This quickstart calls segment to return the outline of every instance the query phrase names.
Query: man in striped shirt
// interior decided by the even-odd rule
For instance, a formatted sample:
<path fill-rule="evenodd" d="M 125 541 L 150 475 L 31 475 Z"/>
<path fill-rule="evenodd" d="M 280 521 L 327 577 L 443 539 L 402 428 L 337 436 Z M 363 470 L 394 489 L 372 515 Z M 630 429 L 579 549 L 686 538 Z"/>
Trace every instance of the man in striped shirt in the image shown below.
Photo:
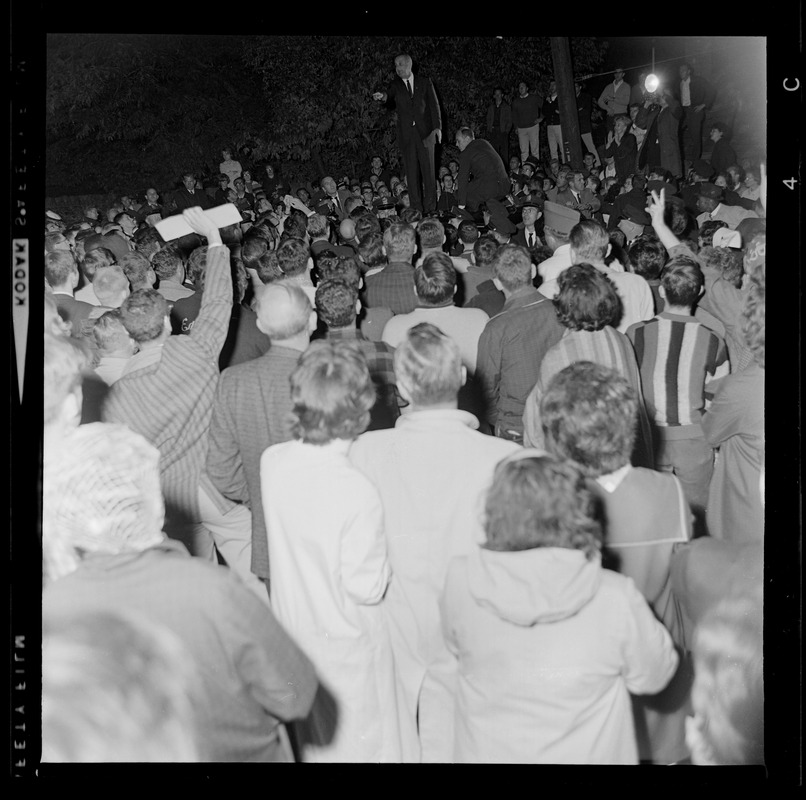
<path fill-rule="evenodd" d="M 640 370 L 645 401 L 659 433 L 660 445 L 656 463 L 658 468 L 676 474 L 695 513 L 705 508 L 714 462 L 713 451 L 704 438 L 701 422 L 713 394 L 715 381 L 728 374 L 729 367 L 727 350 L 723 339 L 692 316 L 693 308 L 703 291 L 704 277 L 696 262 L 684 256 L 678 256 L 669 261 L 664 271 L 659 290 L 666 303 L 664 310 L 652 319 L 634 324 L 626 332 L 634 346 Z"/>

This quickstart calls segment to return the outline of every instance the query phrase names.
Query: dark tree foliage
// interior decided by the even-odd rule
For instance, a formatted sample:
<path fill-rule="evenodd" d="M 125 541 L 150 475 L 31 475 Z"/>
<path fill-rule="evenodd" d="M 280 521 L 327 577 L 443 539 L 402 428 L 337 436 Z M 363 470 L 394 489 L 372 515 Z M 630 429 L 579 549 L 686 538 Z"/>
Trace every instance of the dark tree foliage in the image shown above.
<path fill-rule="evenodd" d="M 216 172 L 222 146 L 230 145 L 244 166 L 257 167 L 269 158 L 280 163 L 291 180 L 310 180 L 327 173 L 362 177 L 374 153 L 396 168 L 400 156 L 395 145 L 394 113 L 370 97 L 394 77 L 393 56 L 406 51 L 414 58 L 415 72 L 432 75 L 443 111 L 443 154 L 450 157 L 455 129 L 467 123 L 483 136 L 486 110 L 494 86 L 501 85 L 511 98 L 520 79 L 545 92 L 552 74 L 549 38 L 369 37 L 277 36 L 93 35 L 61 34 L 48 36 L 47 177 L 49 194 L 111 189 L 140 192 L 153 183 L 160 191 L 174 187 L 183 171 L 194 168 L 210 176 Z M 571 39 L 576 73 L 592 72 L 602 61 L 606 45 L 595 38 Z"/>

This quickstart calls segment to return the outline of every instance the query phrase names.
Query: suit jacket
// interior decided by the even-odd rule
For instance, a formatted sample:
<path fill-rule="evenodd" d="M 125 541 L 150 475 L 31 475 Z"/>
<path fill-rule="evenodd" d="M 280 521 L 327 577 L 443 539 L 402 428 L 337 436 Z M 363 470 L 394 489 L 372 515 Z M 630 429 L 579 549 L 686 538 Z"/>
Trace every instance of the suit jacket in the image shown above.
<path fill-rule="evenodd" d="M 680 121 L 684 113 L 678 101 L 669 97 L 667 109 L 653 104 L 648 109 L 643 107 L 639 110 L 635 124 L 647 130 L 639 157 L 639 166 L 653 166 L 656 162 L 650 160 L 654 151 L 658 154 L 661 166 L 675 176 L 682 175 L 682 163 L 680 151 L 679 133 Z"/>
<path fill-rule="evenodd" d="M 397 130 L 398 146 L 403 150 L 403 144 L 410 140 L 413 127 L 421 139 L 425 139 L 433 130 L 442 128 L 441 113 L 433 83 L 430 78 L 421 74 L 414 74 L 413 96 L 411 98 L 403 80 L 398 76 L 390 83 L 386 91 L 387 97 L 387 106 L 397 109 Z"/>
<path fill-rule="evenodd" d="M 512 123 L 511 106 L 506 101 L 502 101 L 500 108 L 500 118 L 499 123 L 501 133 L 508 134 L 512 127 Z M 494 122 L 495 106 L 492 102 L 487 109 L 486 128 L 488 135 L 495 132 L 493 128 Z"/>
<path fill-rule="evenodd" d="M 692 74 L 690 77 L 689 88 L 691 107 L 699 105 L 705 105 L 706 109 L 710 108 L 714 101 L 716 93 L 711 84 L 704 78 L 700 76 Z M 681 97 L 680 88 L 680 80 L 676 85 L 676 98 L 679 102 Z"/>
<path fill-rule="evenodd" d="M 637 143 L 634 135 L 630 133 L 625 133 L 620 141 L 617 145 L 614 139 L 605 151 L 606 157 L 614 157 L 617 176 L 619 183 L 623 183 L 628 176 L 635 173 L 637 165 Z"/>
<path fill-rule="evenodd" d="M 579 200 L 578 202 L 570 188 L 566 188 L 556 194 L 555 202 L 579 211 L 582 216 L 588 219 L 592 218 L 593 214 L 601 208 L 601 201 L 596 194 L 586 188 L 579 195 Z M 581 208 L 588 205 L 592 206 L 590 210 Z"/>
<path fill-rule="evenodd" d="M 529 248 L 526 231 L 525 227 L 519 227 L 518 230 L 511 239 L 511 243 L 530 249 Z M 539 234 L 535 230 L 533 246 L 534 247 L 542 244 Z"/>
<path fill-rule="evenodd" d="M 175 209 L 172 213 L 181 213 L 184 209 L 199 206 L 203 209 L 209 209 L 212 205 L 212 201 L 210 197 L 204 189 L 198 189 L 192 194 L 183 186 L 175 191 L 172 196 Z"/>
<path fill-rule="evenodd" d="M 301 352 L 274 344 L 264 355 L 225 370 L 221 375 L 214 402 L 209 432 L 209 447 L 206 457 L 206 468 L 211 481 L 224 496 L 248 506 L 252 512 L 252 538 L 251 569 L 258 577 L 269 579 L 269 553 L 260 486 L 260 458 L 265 448 L 292 439 L 289 416 L 293 406 L 290 394 L 290 376 L 297 365 Z"/>
<path fill-rule="evenodd" d="M 94 306 L 88 303 L 75 299 L 73 295 L 69 295 L 55 292 L 52 296 L 56 304 L 58 312 L 62 319 L 70 323 L 72 328 L 71 335 L 79 339 L 91 327 L 88 322 L 88 317 Z"/>
<path fill-rule="evenodd" d="M 500 156 L 488 141 L 483 139 L 473 139 L 459 156 L 459 169 L 456 194 L 457 203 L 461 206 L 467 205 L 468 184 L 472 182 L 485 198 L 496 198 L 504 196 L 510 188 L 510 182 L 506 169 Z"/>
<path fill-rule="evenodd" d="M 577 97 L 578 121 L 580 134 L 591 133 L 592 129 L 591 117 L 593 108 L 593 98 L 585 92 L 581 91 Z"/>

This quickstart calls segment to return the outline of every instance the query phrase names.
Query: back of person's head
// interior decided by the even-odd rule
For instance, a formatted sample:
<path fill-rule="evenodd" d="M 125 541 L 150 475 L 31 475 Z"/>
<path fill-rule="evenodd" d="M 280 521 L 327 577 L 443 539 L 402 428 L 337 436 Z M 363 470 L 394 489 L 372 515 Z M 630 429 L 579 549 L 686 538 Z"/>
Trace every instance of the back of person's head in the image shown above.
<path fill-rule="evenodd" d="M 500 282 L 504 290 L 511 293 L 532 284 L 533 274 L 533 267 L 530 256 L 526 248 L 512 244 L 506 244 L 499 247 L 492 264 L 494 277 Z"/>
<path fill-rule="evenodd" d="M 383 235 L 379 232 L 370 232 L 359 239 L 358 249 L 358 253 L 361 260 L 368 270 L 374 267 L 381 267 L 387 263 L 387 259 L 383 247 Z"/>
<path fill-rule="evenodd" d="M 95 320 L 92 331 L 95 344 L 102 355 L 108 353 L 118 352 L 131 349 L 130 343 L 131 338 L 122 321 L 122 313 L 120 308 L 113 308 L 103 314 Z"/>
<path fill-rule="evenodd" d="M 426 218 L 417 226 L 417 235 L 420 242 L 421 250 L 427 250 L 440 249 L 445 239 L 445 229 L 441 222 L 435 218 Z"/>
<path fill-rule="evenodd" d="M 765 262 L 760 262 L 750 267 L 748 273 L 748 290 L 741 316 L 741 328 L 744 341 L 754 360 L 760 367 L 765 368 Z"/>
<path fill-rule="evenodd" d="M 275 342 L 289 339 L 309 329 L 311 315 L 313 311 L 308 295 L 298 286 L 280 281 L 276 281 L 267 285 L 259 297 L 256 310 L 259 329 Z"/>
<path fill-rule="evenodd" d="M 130 252 L 121 258 L 119 265 L 123 270 L 130 283 L 133 290 L 148 288 L 153 285 L 153 272 L 151 264 L 143 254 L 135 251 L 136 252 Z"/>
<path fill-rule="evenodd" d="M 399 215 L 401 222 L 417 227 L 423 218 L 422 212 L 418 209 L 410 207 L 406 207 L 400 211 Z M 401 198 L 408 193 L 402 192 Z"/>
<path fill-rule="evenodd" d="M 169 313 L 169 306 L 167 300 L 157 291 L 149 288 L 133 290 L 121 306 L 123 324 L 133 339 L 140 344 L 149 342 L 159 338 L 163 334 L 166 319 Z"/>
<path fill-rule="evenodd" d="M 42 761 L 76 763 L 104 763 L 195 762 L 200 760 L 196 709 L 201 699 L 196 693 L 199 678 L 189 654 L 176 635 L 165 627 L 132 612 L 95 611 L 69 614 L 45 614 L 43 618 L 42 659 Z"/>
<path fill-rule="evenodd" d="M 622 301 L 610 279 L 590 264 L 578 263 L 564 270 L 558 277 L 558 292 L 553 301 L 559 322 L 572 331 L 598 331 L 608 325 L 615 327 L 619 324 L 623 311 Z"/>
<path fill-rule="evenodd" d="M 67 251 L 58 250 L 47 254 L 45 258 L 45 278 L 52 289 L 58 289 L 70 284 L 73 279 L 77 276 L 78 269 L 74 258 L 71 252 Z"/>
<path fill-rule="evenodd" d="M 307 229 L 308 219 L 305 214 L 293 209 L 283 223 L 283 238 L 297 238 L 305 241 L 307 234 Z"/>
<path fill-rule="evenodd" d="M 381 227 L 379 219 L 374 214 L 368 211 L 355 218 L 355 234 L 360 243 L 371 233 L 381 233 Z"/>
<path fill-rule="evenodd" d="M 585 475 L 593 478 L 613 472 L 629 463 L 636 436 L 638 398 L 635 391 L 626 379 L 613 369 L 587 361 L 579 361 L 563 369 L 552 378 L 540 401 L 540 415 L 547 449 L 557 457 L 568 460 L 578 465 Z"/>
<path fill-rule="evenodd" d="M 308 246 L 303 239 L 294 237 L 283 240 L 277 249 L 277 257 L 280 268 L 286 277 L 296 277 L 304 274 L 307 268 L 310 255 L 310 251 Z"/>
<path fill-rule="evenodd" d="M 173 281 L 181 282 L 184 271 L 184 267 L 181 257 L 175 248 L 168 246 L 162 248 L 153 254 L 151 264 L 157 277 L 162 281 L 175 280 Z"/>
<path fill-rule="evenodd" d="M 698 243 L 701 248 L 713 246 L 713 238 L 716 231 L 722 228 L 728 227 L 727 223 L 722 220 L 707 220 L 700 225 L 698 232 Z"/>
<path fill-rule="evenodd" d="M 691 227 L 692 222 L 684 206 L 675 202 L 667 202 L 664 212 L 664 221 L 667 225 L 677 237 L 683 237 Z"/>
<path fill-rule="evenodd" d="M 317 287 L 315 297 L 316 309 L 319 319 L 330 329 L 348 328 L 355 325 L 356 313 L 356 302 L 358 298 L 358 293 L 355 286 L 340 278 L 329 278 L 322 281 Z"/>
<path fill-rule="evenodd" d="M 744 274 L 744 263 L 742 250 L 728 247 L 721 247 L 705 246 L 699 252 L 699 256 L 707 266 L 718 271 L 723 279 L 736 288 L 741 288 Z"/>
<path fill-rule="evenodd" d="M 477 267 L 486 267 L 491 265 L 499 248 L 499 244 L 493 237 L 485 235 L 478 238 L 473 247 L 474 259 Z"/>
<path fill-rule="evenodd" d="M 663 271 L 661 282 L 666 302 L 673 306 L 689 308 L 695 304 L 701 293 L 704 283 L 704 276 L 695 260 L 684 256 L 678 256 L 669 260 Z"/>
<path fill-rule="evenodd" d="M 295 438 L 312 445 L 324 445 L 336 439 L 353 439 L 365 431 L 370 421 L 370 412 L 376 400 L 376 393 L 365 358 L 358 348 L 350 343 L 325 341 L 314 342 L 302 355 L 290 379 L 293 423 L 292 432 Z"/>
<path fill-rule="evenodd" d="M 390 225 L 383 235 L 383 242 L 389 262 L 398 261 L 409 262 L 416 250 L 416 234 L 414 229 L 410 224 L 398 222 Z"/>
<path fill-rule="evenodd" d="M 263 236 L 259 235 L 249 236 L 247 234 L 241 246 L 241 255 L 247 267 L 257 269 L 256 263 L 260 257 L 264 255 L 269 249 L 269 240 Z"/>
<path fill-rule="evenodd" d="M 633 240 L 628 250 L 629 258 L 634 272 L 647 280 L 654 280 L 660 276 L 667 259 L 667 251 L 661 242 L 654 236 L 644 234 Z"/>
<path fill-rule="evenodd" d="M 459 238 L 465 245 L 474 243 L 479 237 L 479 232 L 475 222 L 468 220 L 463 220 L 459 225 Z"/>
<path fill-rule="evenodd" d="M 418 298 L 424 305 L 433 306 L 439 306 L 452 302 L 456 288 L 457 280 L 456 272 L 450 257 L 442 252 L 428 252 L 423 260 L 422 264 L 415 268 L 414 275 L 414 283 Z"/>
<path fill-rule="evenodd" d="M 267 285 L 284 277 L 282 270 L 280 269 L 276 251 L 272 250 L 267 250 L 255 261 L 251 262 L 251 268 L 255 269 L 262 284 Z"/>
<path fill-rule="evenodd" d="M 85 254 L 81 262 L 81 270 L 86 278 L 91 282 L 96 272 L 99 268 L 116 264 L 116 258 L 113 252 L 107 248 L 103 247 L 98 247 Z"/>
<path fill-rule="evenodd" d="M 166 244 L 164 240 L 155 227 L 145 226 L 136 231 L 133 238 L 134 244 L 136 251 L 140 252 L 148 258 L 151 259 L 156 252 Z"/>
<path fill-rule="evenodd" d="M 484 521 L 486 540 L 484 547 L 489 550 L 511 552 L 546 547 L 581 550 L 588 560 L 595 558 L 601 548 L 601 527 L 595 516 L 594 500 L 579 469 L 574 465 L 534 449 L 527 448 L 500 462 L 496 467 L 491 485 L 486 494 Z"/>
<path fill-rule="evenodd" d="M 359 197 L 351 196 L 344 201 L 344 210 L 348 215 L 355 209 L 362 206 L 362 201 Z"/>
<path fill-rule="evenodd" d="M 45 333 L 44 347 L 43 392 L 44 397 L 43 410 L 43 424 L 47 426 L 58 421 L 64 410 L 65 401 L 71 396 L 74 400 L 74 425 L 78 426 L 80 420 L 82 371 L 90 365 L 87 352 L 68 336 Z"/>
<path fill-rule="evenodd" d="M 312 240 L 320 238 L 328 238 L 330 231 L 330 223 L 326 216 L 317 212 L 307 218 L 307 231 Z"/>
<path fill-rule="evenodd" d="M 78 427 L 71 435 L 69 448 L 61 455 L 58 472 L 51 478 L 43 504 L 47 504 L 48 526 L 43 525 L 43 539 L 53 537 L 75 553 L 79 561 L 86 554 L 98 553 L 113 554 L 141 551 L 163 542 L 164 504 L 160 481 L 159 451 L 143 437 L 124 425 L 101 423 L 89 423 Z"/>
<path fill-rule="evenodd" d="M 69 252 L 70 248 L 69 241 L 59 230 L 55 232 L 49 233 L 44 237 L 44 245 L 46 254 L 59 250 L 64 250 Z"/>
<path fill-rule="evenodd" d="M 706 612 L 695 629 L 692 647 L 695 675 L 691 695 L 694 717 L 687 719 L 686 742 L 691 751 L 691 761 L 697 765 L 739 765 L 764 763 L 763 627 L 761 591 L 746 590 L 725 598 Z"/>
<path fill-rule="evenodd" d="M 358 291 L 362 275 L 361 267 L 357 257 L 351 256 L 336 256 L 335 258 L 326 260 L 321 266 L 319 270 L 319 276 L 322 281 L 337 278 L 346 282 Z"/>
<path fill-rule="evenodd" d="M 431 323 L 419 323 L 408 330 L 403 340 L 396 348 L 394 354 L 394 370 L 398 385 L 407 394 L 414 406 L 425 407 L 456 402 L 458 393 L 464 381 L 464 375 L 460 350 L 456 342 Z"/>
<path fill-rule="evenodd" d="M 608 233 L 604 226 L 595 220 L 582 220 L 572 228 L 569 236 L 572 263 L 598 263 L 603 262 L 609 250 L 610 240 Z"/>
<path fill-rule="evenodd" d="M 102 267 L 97 270 L 93 282 L 93 287 L 95 294 L 101 305 L 111 308 L 118 308 L 130 293 L 129 281 L 121 267 L 117 265 L 112 265 L 107 267 Z"/>
<path fill-rule="evenodd" d="M 193 285 L 197 291 L 202 291 L 204 284 L 204 275 L 206 268 L 208 246 L 204 245 L 195 248 L 190 254 L 186 266 L 186 274 L 187 278 Z"/>

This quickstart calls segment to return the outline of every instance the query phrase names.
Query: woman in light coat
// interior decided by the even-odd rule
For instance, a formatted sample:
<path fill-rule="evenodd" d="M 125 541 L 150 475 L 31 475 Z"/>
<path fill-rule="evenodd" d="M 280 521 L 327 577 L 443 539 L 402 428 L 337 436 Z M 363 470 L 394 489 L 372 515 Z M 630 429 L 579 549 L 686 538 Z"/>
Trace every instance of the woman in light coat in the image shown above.
<path fill-rule="evenodd" d="M 321 685 L 310 716 L 296 728 L 303 761 L 355 762 L 401 761 L 393 660 L 382 603 L 391 574 L 384 535 L 382 505 L 377 490 L 346 458 L 351 441 L 367 427 L 376 394 L 363 355 L 349 345 L 321 342 L 305 351 L 291 379 L 295 439 L 266 449 L 261 459 L 261 483 L 271 569 L 271 602 L 274 613 L 314 663 Z"/>

